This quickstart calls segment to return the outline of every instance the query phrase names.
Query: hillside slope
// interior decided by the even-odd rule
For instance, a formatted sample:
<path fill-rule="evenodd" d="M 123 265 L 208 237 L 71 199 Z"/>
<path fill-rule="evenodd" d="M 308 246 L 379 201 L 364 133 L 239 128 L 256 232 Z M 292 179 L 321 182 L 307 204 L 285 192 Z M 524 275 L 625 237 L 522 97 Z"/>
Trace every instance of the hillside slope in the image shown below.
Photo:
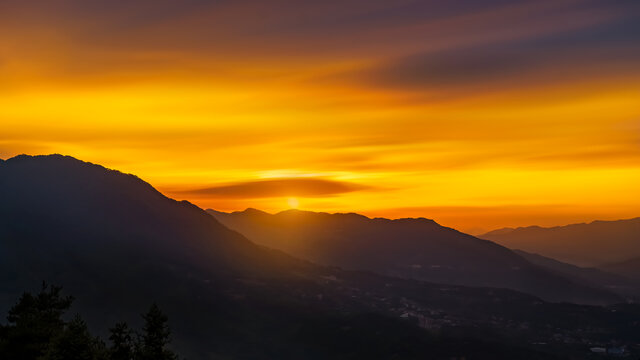
<path fill-rule="evenodd" d="M 608 272 L 640 281 L 640 258 L 635 258 L 617 263 L 613 263 L 605 264 L 598 267 L 603 270 Z"/>
<path fill-rule="evenodd" d="M 604 266 L 602 269 L 596 268 L 585 268 L 565 263 L 537 254 L 528 253 L 521 250 L 513 250 L 518 254 L 533 264 L 534 264 L 571 279 L 575 282 L 588 286 L 614 292 L 632 301 L 637 302 L 640 298 L 640 279 L 614 271 L 607 271 Z"/>

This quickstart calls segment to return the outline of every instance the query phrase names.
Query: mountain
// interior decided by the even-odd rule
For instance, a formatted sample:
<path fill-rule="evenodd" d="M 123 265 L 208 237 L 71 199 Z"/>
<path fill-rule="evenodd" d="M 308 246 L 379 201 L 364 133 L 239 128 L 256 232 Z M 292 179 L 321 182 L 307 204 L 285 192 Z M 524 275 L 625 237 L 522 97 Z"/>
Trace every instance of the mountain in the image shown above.
<path fill-rule="evenodd" d="M 138 178 L 65 156 L 48 156 L 20 156 L 0 162 L 0 312 L 5 313 L 25 290 L 36 290 L 42 281 L 60 285 L 77 299 L 71 311 L 81 314 L 96 334 L 122 320 L 139 329 L 141 313 L 154 301 L 170 317 L 174 350 L 187 359 L 451 359 L 554 359 L 583 358 L 590 345 L 627 344 L 631 356 L 640 355 L 633 346 L 640 336 L 640 305 L 622 304 L 607 307 L 545 302 L 531 295 L 504 289 L 442 285 L 316 265 L 258 245 L 229 229 L 192 204 L 169 199 Z"/>
<path fill-rule="evenodd" d="M 537 254 L 528 253 L 520 250 L 513 250 L 518 254 L 531 263 L 568 278 L 577 283 L 580 283 L 593 288 L 598 288 L 616 293 L 628 299 L 632 299 L 636 301 L 640 298 L 640 281 L 634 280 L 634 276 L 629 276 L 616 271 L 609 271 L 605 268 L 600 269 L 596 268 L 585 268 L 565 263 Z M 640 265 L 640 260 L 637 264 Z M 636 276 L 635 279 L 640 279 Z"/>
<path fill-rule="evenodd" d="M 72 310 L 82 314 L 94 330 L 104 330 L 120 321 L 127 321 L 135 327 L 140 325 L 140 313 L 154 301 L 168 314 L 173 331 L 174 345 L 177 352 L 190 359 L 248 358 L 257 359 L 290 359 L 421 358 L 428 354 L 437 359 L 472 354 L 481 359 L 549 357 L 532 350 L 514 346 L 506 333 L 500 344 L 495 343 L 502 326 L 493 332 L 494 339 L 472 339 L 434 335 L 399 317 L 412 306 L 412 318 L 437 308 L 454 315 L 462 307 L 458 302 L 446 299 L 453 297 L 487 309 L 487 313 L 459 315 L 458 324 L 471 324 L 477 318 L 502 311 L 493 305 L 496 296 L 520 301 L 530 306 L 540 301 L 521 294 L 497 294 L 487 289 L 473 292 L 464 297 L 449 295 L 437 285 L 402 282 L 369 274 L 351 273 L 315 265 L 254 244 L 236 232 L 227 229 L 204 211 L 189 203 L 169 199 L 137 177 L 60 155 L 46 156 L 19 156 L 0 162 L 0 308 L 5 314 L 23 291 L 36 289 L 42 280 L 61 285 L 77 299 Z M 606 324 L 614 320 L 594 314 Z"/>
<path fill-rule="evenodd" d="M 533 265 L 509 249 L 489 241 L 480 239 L 437 224 L 432 220 L 422 218 L 392 220 L 380 218 L 371 219 L 357 214 L 333 214 L 294 210 L 271 214 L 254 209 L 230 213 L 217 212 L 211 209 L 207 211 L 225 225 L 243 234 L 252 241 L 316 263 L 352 270 L 367 270 L 386 275 L 449 284 L 509 288 L 533 294 L 547 300 L 598 304 L 621 301 L 621 298 L 605 290 L 591 288 Z"/>
<path fill-rule="evenodd" d="M 605 264 L 598 267 L 603 270 L 611 273 L 616 274 L 640 281 L 640 257 L 616 263 Z"/>
<path fill-rule="evenodd" d="M 612 221 L 599 221 L 546 228 L 537 226 L 524 227 L 513 229 L 501 229 L 489 232 L 478 237 L 496 242 L 509 248 L 535 253 L 580 266 L 592 267 L 607 263 L 622 262 L 634 257 L 640 257 L 640 218 Z"/>

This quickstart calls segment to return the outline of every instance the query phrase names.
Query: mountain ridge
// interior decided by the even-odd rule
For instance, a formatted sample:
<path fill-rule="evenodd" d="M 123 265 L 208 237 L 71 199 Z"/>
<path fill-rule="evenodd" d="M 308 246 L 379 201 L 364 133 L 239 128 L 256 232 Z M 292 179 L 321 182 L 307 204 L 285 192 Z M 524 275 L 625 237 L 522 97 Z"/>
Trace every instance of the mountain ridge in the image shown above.
<path fill-rule="evenodd" d="M 621 272 L 613 271 L 604 267 L 595 267 L 585 268 L 563 262 L 537 254 L 530 253 L 516 249 L 515 252 L 526 259 L 530 262 L 539 266 L 561 274 L 577 282 L 593 287 L 605 289 L 619 294 L 632 301 L 637 302 L 640 298 L 640 278 L 635 278 Z"/>
<path fill-rule="evenodd" d="M 228 227 L 238 231 L 254 242 L 283 251 L 290 254 L 319 264 L 342 267 L 348 270 L 366 270 L 388 275 L 434 282 L 470 286 L 502 287 L 531 293 L 546 299 L 577 301 L 578 297 L 566 291 L 571 287 L 576 294 L 590 291 L 561 276 L 552 275 L 543 269 L 531 264 L 512 251 L 491 241 L 477 238 L 454 229 L 442 226 L 432 220 L 424 218 L 405 218 L 397 219 L 371 218 L 355 213 L 331 213 L 291 210 L 272 214 L 256 209 L 229 213 L 206 210 Z"/>
<path fill-rule="evenodd" d="M 507 247 L 520 249 L 532 253 L 536 253 L 565 262 L 584 267 L 597 267 L 603 264 L 621 262 L 636 257 L 640 257 L 640 217 L 609 221 L 595 220 L 591 222 L 571 224 L 563 226 L 547 227 L 532 226 L 516 228 L 512 230 L 499 229 L 483 234 L 478 237 L 497 242 Z"/>
<path fill-rule="evenodd" d="M 569 227 L 574 227 L 604 223 L 614 223 L 623 222 L 636 221 L 640 220 L 640 217 L 632 217 L 634 218 L 629 218 L 613 220 L 600 220 L 596 219 L 588 222 L 572 223 L 564 225 L 548 226 L 532 225 L 526 226 L 510 227 L 506 227 L 500 228 L 486 232 L 478 236 L 497 234 L 503 234 L 508 233 L 513 231 L 532 230 L 551 230 Z"/>

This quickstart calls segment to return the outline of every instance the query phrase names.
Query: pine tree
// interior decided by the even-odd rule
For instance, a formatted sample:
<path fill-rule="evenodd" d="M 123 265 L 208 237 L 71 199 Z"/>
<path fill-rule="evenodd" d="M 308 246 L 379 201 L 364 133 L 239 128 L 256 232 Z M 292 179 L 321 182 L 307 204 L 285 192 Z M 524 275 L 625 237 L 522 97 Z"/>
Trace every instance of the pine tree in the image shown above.
<path fill-rule="evenodd" d="M 123 323 L 117 323 L 114 327 L 110 329 L 111 334 L 109 338 L 112 344 L 109 350 L 109 360 L 132 360 L 134 356 L 134 343 L 131 329 L 130 329 L 126 323 L 122 322 Z"/>
<path fill-rule="evenodd" d="M 61 287 L 49 286 L 44 282 L 40 291 L 36 296 L 26 292 L 22 295 L 17 304 L 12 307 L 7 317 L 8 324 L 2 331 L 4 335 L 4 344 L 0 350 L 0 357 L 4 359 L 35 360 L 44 355 L 52 338 L 63 331 L 65 326 L 62 316 L 69 308 L 74 298 L 61 296 Z"/>
<path fill-rule="evenodd" d="M 8 344 L 8 338 L 7 340 L 8 332 L 8 327 L 1 324 L 0 325 L 0 358 L 2 359 L 7 358 L 7 351 L 6 351 Z"/>
<path fill-rule="evenodd" d="M 142 315 L 145 322 L 139 351 L 139 355 L 136 359 L 143 360 L 174 360 L 178 358 L 174 353 L 166 348 L 170 341 L 170 329 L 168 325 L 168 319 L 166 315 L 162 313 L 158 306 L 154 303 L 146 314 Z"/>
<path fill-rule="evenodd" d="M 99 339 L 92 337 L 85 322 L 77 314 L 76 317 L 66 325 L 64 331 L 53 339 L 43 359 L 44 360 L 101 360 L 106 358 L 105 353 L 104 344 Z"/>
<path fill-rule="evenodd" d="M 61 296 L 61 287 L 47 286 L 44 282 L 41 291 L 36 295 L 25 292 L 8 313 L 8 325 L 0 325 L 0 360 L 178 360 L 177 355 L 168 349 L 171 334 L 167 316 L 163 314 L 157 305 L 153 304 L 147 313 L 143 315 L 144 323 L 142 334 L 134 333 L 126 323 L 117 323 L 111 330 L 110 340 L 112 344 L 109 350 L 101 339 L 91 335 L 86 324 L 79 315 L 67 323 L 62 318 L 73 302 L 73 298 Z"/>

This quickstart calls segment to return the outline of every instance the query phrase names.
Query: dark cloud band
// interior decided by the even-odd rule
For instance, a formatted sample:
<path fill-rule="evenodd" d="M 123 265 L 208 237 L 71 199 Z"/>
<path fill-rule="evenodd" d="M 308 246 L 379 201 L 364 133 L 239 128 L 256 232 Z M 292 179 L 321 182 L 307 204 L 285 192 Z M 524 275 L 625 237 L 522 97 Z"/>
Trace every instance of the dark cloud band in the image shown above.
<path fill-rule="evenodd" d="M 198 196 L 206 196 L 214 198 L 260 198 L 294 196 L 307 197 L 321 197 L 334 195 L 372 188 L 371 187 L 354 183 L 318 178 L 280 178 L 273 179 L 244 182 L 185 191 L 182 193 Z"/>

